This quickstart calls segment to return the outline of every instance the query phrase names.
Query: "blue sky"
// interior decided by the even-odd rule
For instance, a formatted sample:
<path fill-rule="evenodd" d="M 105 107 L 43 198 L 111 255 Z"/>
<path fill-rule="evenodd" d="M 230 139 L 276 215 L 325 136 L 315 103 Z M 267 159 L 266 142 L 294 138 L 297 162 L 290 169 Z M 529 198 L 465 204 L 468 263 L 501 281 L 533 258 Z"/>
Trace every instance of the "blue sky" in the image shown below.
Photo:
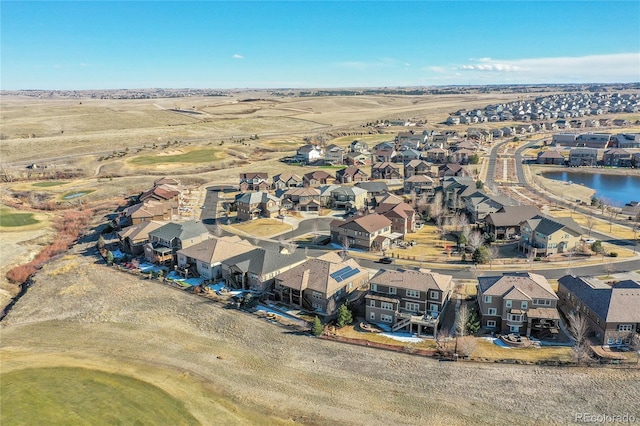
<path fill-rule="evenodd" d="M 202 1 L 192 2 L 116 1 L 101 2 L 1 1 L 1 88 L 5 90 L 26 89 L 100 89 L 160 87 L 167 88 L 250 88 L 407 86 L 469 84 L 620 82 L 640 82 L 640 1 L 450 1 L 374 2 L 368 1 L 294 2 Z"/>

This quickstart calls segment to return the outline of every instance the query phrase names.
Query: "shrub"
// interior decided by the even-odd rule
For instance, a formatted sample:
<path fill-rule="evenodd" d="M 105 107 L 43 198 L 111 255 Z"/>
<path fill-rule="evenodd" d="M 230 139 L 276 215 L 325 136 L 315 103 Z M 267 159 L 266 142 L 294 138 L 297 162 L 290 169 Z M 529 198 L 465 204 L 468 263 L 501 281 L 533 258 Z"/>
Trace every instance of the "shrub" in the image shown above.
<path fill-rule="evenodd" d="M 609 255 L 611 257 L 618 257 L 618 253 L 616 252 L 610 252 Z"/>
<path fill-rule="evenodd" d="M 313 335 L 315 336 L 319 336 L 322 334 L 323 330 L 323 326 L 321 321 L 318 316 L 315 316 L 311 329 Z"/>
<path fill-rule="evenodd" d="M 540 261 L 542 260 L 541 257 L 537 256 L 532 260 L 536 261 Z"/>
<path fill-rule="evenodd" d="M 346 303 L 344 303 L 339 307 L 338 312 L 337 322 L 336 323 L 339 328 L 343 327 L 348 324 L 351 324 L 353 321 L 353 317 L 351 312 Z"/>

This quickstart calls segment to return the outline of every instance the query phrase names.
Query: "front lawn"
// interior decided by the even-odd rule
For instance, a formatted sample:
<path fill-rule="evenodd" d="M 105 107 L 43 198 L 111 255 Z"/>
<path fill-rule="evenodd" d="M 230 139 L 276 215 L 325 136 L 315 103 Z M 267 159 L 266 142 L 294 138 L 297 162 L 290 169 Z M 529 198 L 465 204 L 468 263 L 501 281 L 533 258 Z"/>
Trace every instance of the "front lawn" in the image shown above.
<path fill-rule="evenodd" d="M 254 237 L 266 237 L 281 234 L 286 232 L 292 230 L 292 226 L 276 219 L 265 219 L 258 219 L 251 221 L 242 222 L 234 224 L 228 226 L 230 232 L 240 231 Z"/>

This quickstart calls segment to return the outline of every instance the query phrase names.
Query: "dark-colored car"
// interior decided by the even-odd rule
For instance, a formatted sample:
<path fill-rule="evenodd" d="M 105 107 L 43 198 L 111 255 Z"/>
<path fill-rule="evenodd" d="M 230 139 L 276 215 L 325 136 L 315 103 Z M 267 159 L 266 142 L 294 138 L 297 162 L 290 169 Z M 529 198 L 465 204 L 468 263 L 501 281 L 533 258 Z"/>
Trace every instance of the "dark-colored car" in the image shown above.
<path fill-rule="evenodd" d="M 393 259 L 389 257 L 383 257 L 378 260 L 379 263 L 388 264 L 389 264 L 393 263 Z"/>

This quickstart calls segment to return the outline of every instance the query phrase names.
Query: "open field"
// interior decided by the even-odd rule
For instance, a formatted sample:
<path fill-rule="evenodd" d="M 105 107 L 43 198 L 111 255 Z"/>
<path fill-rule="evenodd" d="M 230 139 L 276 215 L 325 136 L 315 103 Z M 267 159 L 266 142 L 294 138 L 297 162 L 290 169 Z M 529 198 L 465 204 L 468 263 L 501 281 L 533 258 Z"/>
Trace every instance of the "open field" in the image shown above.
<path fill-rule="evenodd" d="M 25 213 L 6 208 L 0 208 L 0 227 L 9 228 L 21 227 L 25 226 L 34 225 L 40 222 L 34 217 L 34 213 Z"/>
<path fill-rule="evenodd" d="M 636 370 L 560 368 L 470 363 L 440 363 L 425 358 L 320 340 L 290 332 L 262 319 L 234 310 L 228 310 L 199 297 L 167 287 L 155 281 L 143 280 L 94 264 L 94 258 L 76 255 L 65 257 L 47 266 L 37 275 L 35 284 L 0 325 L 2 336 L 0 355 L 4 375 L 26 368 L 59 367 L 85 368 L 131 377 L 157 387 L 181 402 L 196 420 L 203 424 L 286 424 L 293 420 L 307 424 L 445 424 L 449 425 L 500 424 L 558 424 L 571 422 L 575 412 L 640 413 L 640 372 Z"/>
<path fill-rule="evenodd" d="M 0 385 L 0 400 L 3 408 L 0 417 L 2 425 L 25 424 L 158 424 L 194 425 L 199 423 L 184 407 L 182 403 L 157 387 L 131 377 L 82 368 L 55 367 L 51 368 L 28 368 L 13 371 L 3 376 Z"/>
<path fill-rule="evenodd" d="M 264 219 L 259 219 L 237 223 L 232 225 L 223 225 L 222 228 L 230 228 L 231 232 L 236 233 L 239 231 L 247 236 L 264 237 L 280 234 L 291 230 L 292 226 L 288 224 L 284 223 L 280 220 L 262 218 Z"/>
<path fill-rule="evenodd" d="M 138 166 L 145 166 L 163 164 L 170 164 L 177 163 L 181 164 L 192 163 L 202 163 L 214 161 L 224 158 L 226 156 L 223 150 L 210 148 L 208 149 L 193 149 L 175 152 L 175 153 L 160 155 L 140 155 L 129 160 L 129 163 Z"/>

